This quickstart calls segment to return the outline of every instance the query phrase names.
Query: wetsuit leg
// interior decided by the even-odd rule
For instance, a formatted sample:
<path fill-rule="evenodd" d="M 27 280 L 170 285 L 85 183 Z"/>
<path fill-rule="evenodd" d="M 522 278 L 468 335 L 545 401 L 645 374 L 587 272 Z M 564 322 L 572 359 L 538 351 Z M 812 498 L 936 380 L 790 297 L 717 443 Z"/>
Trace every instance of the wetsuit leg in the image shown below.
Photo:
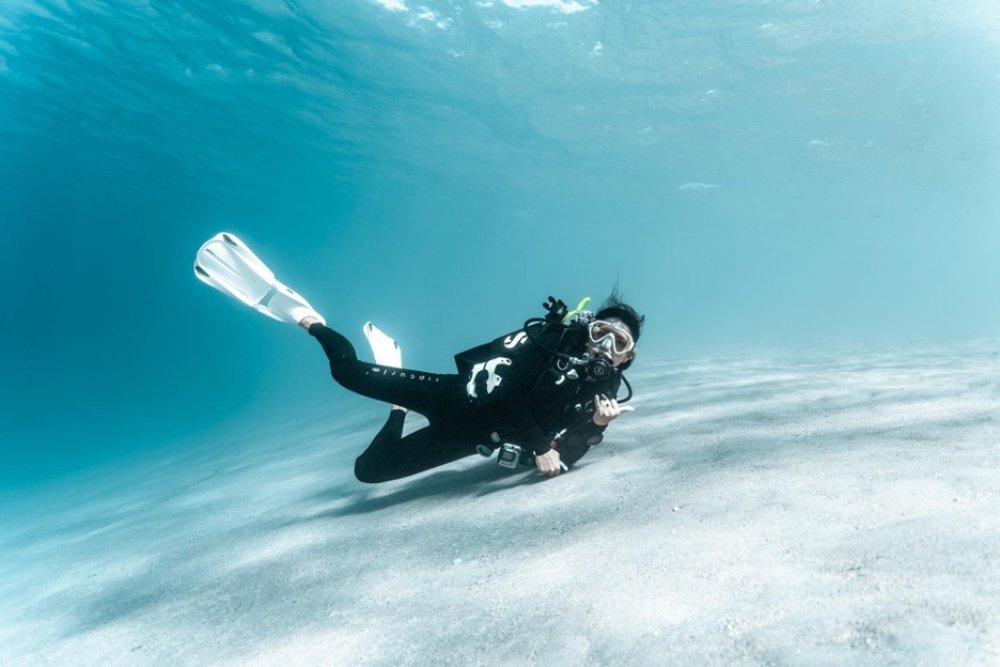
<path fill-rule="evenodd" d="M 360 482 L 377 483 L 402 478 L 463 458 L 476 452 L 472 437 L 461 431 L 431 425 L 402 437 L 402 432 L 405 415 L 401 410 L 392 410 L 386 423 L 366 450 L 355 461 L 355 475 Z"/>
<path fill-rule="evenodd" d="M 319 341 L 328 357 L 333 378 L 345 388 L 368 397 L 408 408 L 425 415 L 430 419 L 439 418 L 450 421 L 461 415 L 466 409 L 465 381 L 457 374 L 445 375 L 405 369 L 390 368 L 359 361 L 354 348 L 344 336 L 324 325 L 317 323 L 310 326 L 309 333 Z"/>

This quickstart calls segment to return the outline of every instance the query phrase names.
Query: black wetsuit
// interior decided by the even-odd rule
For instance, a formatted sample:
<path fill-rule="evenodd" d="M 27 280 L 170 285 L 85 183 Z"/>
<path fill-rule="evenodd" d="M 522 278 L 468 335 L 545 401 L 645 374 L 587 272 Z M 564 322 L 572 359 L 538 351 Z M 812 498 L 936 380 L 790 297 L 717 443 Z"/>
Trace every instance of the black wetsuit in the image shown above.
<path fill-rule="evenodd" d="M 479 443 L 495 448 L 505 441 L 540 455 L 555 447 L 564 463 L 571 466 L 583 456 L 591 445 L 600 442 L 605 427 L 594 424 L 592 420 L 594 394 L 615 396 L 620 380 L 617 375 L 608 383 L 592 383 L 569 369 L 541 346 L 577 355 L 583 352 L 586 334 L 581 327 L 535 327 L 531 339 L 521 330 L 455 356 L 459 374 L 440 374 L 386 367 L 359 361 L 351 343 L 337 331 L 316 323 L 308 331 L 321 343 L 330 363 L 332 377 L 345 388 L 374 399 L 406 407 L 427 417 L 430 425 L 402 437 L 405 413 L 394 409 L 383 427 L 355 463 L 355 475 L 362 482 L 381 482 L 405 477 L 474 454 Z"/>

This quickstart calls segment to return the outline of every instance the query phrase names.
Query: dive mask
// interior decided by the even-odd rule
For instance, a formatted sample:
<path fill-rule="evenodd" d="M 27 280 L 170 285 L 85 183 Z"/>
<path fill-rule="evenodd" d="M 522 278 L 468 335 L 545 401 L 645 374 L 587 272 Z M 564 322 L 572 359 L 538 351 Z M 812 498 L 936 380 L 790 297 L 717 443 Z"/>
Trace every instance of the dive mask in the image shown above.
<path fill-rule="evenodd" d="M 621 357 L 634 350 L 635 344 L 633 336 L 624 326 L 608 320 L 594 320 L 588 324 L 588 332 L 591 343 L 596 347 L 613 357 Z"/>

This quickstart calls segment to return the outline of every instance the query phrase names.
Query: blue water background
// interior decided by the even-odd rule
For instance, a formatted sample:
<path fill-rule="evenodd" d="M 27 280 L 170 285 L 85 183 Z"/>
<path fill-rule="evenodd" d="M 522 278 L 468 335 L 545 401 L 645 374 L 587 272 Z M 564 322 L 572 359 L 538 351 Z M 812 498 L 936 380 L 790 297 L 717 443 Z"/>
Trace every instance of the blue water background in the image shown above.
<path fill-rule="evenodd" d="M 1000 336 L 1000 10 L 994 2 L 906 0 L 874 2 L 448 1 L 161 1 L 7 0 L 0 8 L 0 254 L 4 287 L 0 351 L 0 487 L 11 490 L 136 454 L 195 446 L 215 434 L 321 413 L 346 413 L 366 404 L 331 383 L 319 348 L 299 331 L 262 318 L 195 281 L 190 267 L 198 245 L 219 230 L 235 231 L 365 352 L 359 327 L 370 319 L 401 341 L 407 366 L 449 372 L 452 353 L 517 327 L 548 296 L 602 298 L 616 280 L 648 320 L 640 353 L 686 355 L 843 342 L 888 344 Z"/>

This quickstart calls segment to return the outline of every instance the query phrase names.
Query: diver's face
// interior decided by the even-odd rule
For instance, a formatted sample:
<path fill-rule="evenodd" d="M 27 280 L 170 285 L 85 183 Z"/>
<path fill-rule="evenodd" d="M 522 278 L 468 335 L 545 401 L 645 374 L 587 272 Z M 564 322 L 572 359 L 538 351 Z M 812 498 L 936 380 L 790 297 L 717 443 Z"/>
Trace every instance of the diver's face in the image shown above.
<path fill-rule="evenodd" d="M 632 331 L 622 320 L 613 317 L 600 320 L 596 320 L 588 325 L 588 340 L 587 351 L 592 356 L 599 354 L 610 360 L 613 366 L 617 367 L 633 358 L 635 353 L 634 337 Z"/>

